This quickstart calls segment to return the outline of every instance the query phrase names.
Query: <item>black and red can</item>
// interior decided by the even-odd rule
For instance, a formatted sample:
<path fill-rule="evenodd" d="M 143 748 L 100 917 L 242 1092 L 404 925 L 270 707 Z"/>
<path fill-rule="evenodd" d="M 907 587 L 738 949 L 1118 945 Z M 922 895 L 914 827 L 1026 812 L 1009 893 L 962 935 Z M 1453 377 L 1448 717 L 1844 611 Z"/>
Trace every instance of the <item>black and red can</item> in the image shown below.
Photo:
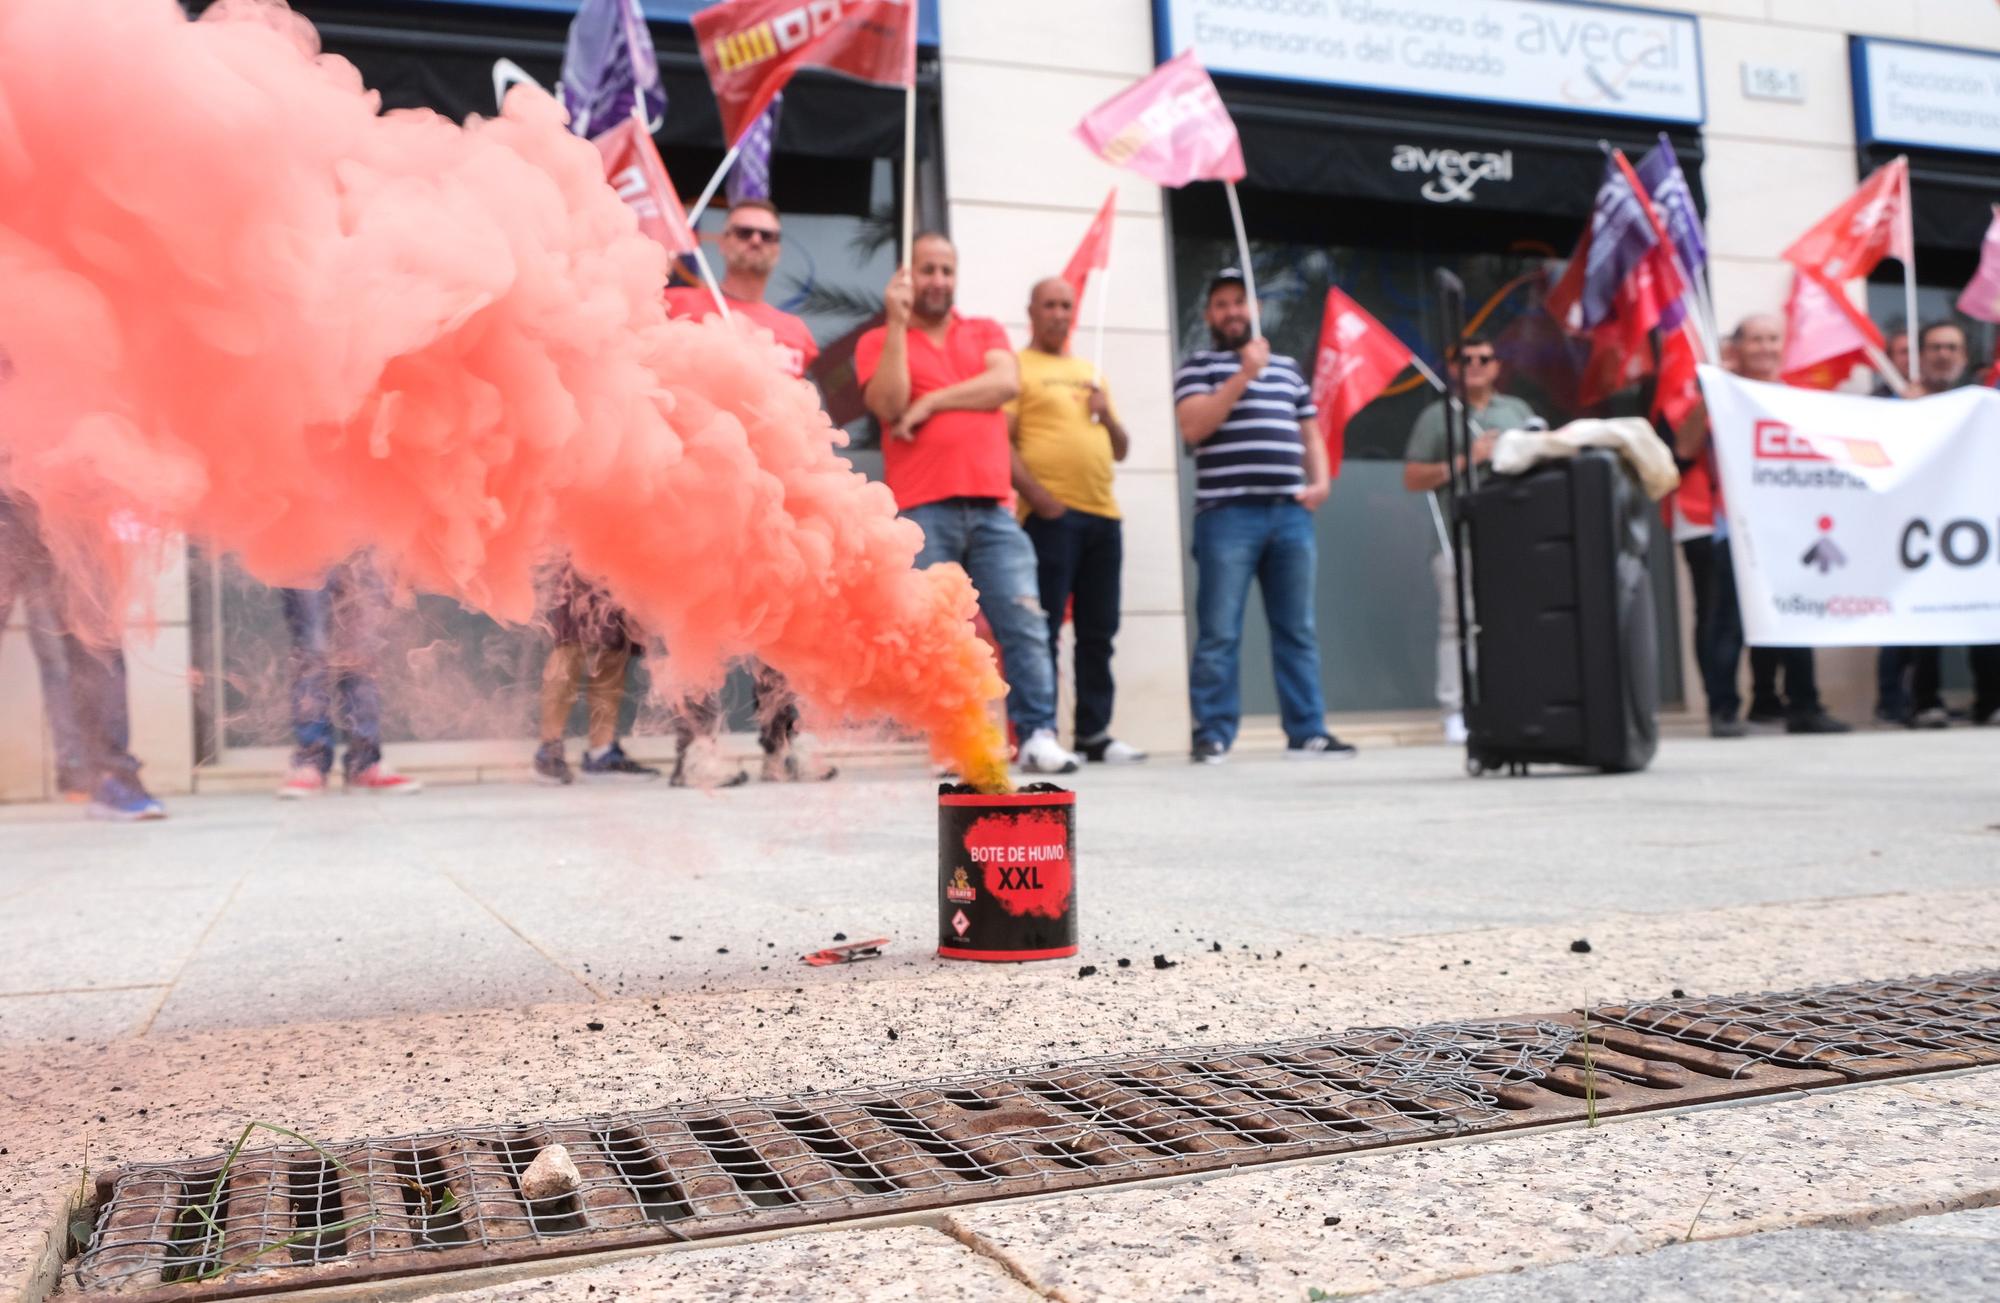
<path fill-rule="evenodd" d="M 1006 963 L 1061 958 L 1077 954 L 1074 793 L 1048 783 L 1015 793 L 993 796 L 959 787 L 942 788 L 939 799 L 940 958 Z"/>

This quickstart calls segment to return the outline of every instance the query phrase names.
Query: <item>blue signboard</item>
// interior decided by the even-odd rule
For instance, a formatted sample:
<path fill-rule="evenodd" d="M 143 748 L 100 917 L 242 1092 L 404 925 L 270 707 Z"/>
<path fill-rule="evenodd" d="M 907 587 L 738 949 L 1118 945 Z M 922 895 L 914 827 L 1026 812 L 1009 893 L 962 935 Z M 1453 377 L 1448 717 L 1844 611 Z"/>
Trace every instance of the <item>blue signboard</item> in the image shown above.
<path fill-rule="evenodd" d="M 695 12 L 707 6 L 712 0 L 641 0 L 641 8 L 652 21 L 686 24 Z M 484 6 L 562 12 L 574 12 L 578 7 L 578 0 L 430 0 L 434 4 L 479 4 Z M 934 46 L 938 44 L 938 0 L 919 0 L 919 43 Z"/>
<path fill-rule="evenodd" d="M 1155 39 L 1161 61 L 1190 49 L 1212 73 L 1578 113 L 1698 125 L 1706 118 L 1699 21 L 1695 16 L 1588 0 L 1348 0 L 1335 3 L 1257 3 L 1252 0 L 1155 0 Z"/>
<path fill-rule="evenodd" d="M 1861 142 L 2000 155 L 2000 53 L 1853 36 L 1851 46 L 1857 133 Z"/>

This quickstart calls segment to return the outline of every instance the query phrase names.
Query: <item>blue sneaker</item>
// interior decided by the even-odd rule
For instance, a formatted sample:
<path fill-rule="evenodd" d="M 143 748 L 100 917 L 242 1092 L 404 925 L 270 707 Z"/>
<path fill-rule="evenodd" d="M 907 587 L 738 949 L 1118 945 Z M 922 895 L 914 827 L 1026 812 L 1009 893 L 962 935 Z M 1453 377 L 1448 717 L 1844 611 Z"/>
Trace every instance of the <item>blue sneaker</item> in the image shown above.
<path fill-rule="evenodd" d="M 88 809 L 88 815 L 93 819 L 124 822 L 150 821 L 164 819 L 166 812 L 160 802 L 148 793 L 135 776 L 108 775 L 98 783 Z"/>
<path fill-rule="evenodd" d="M 585 751 L 580 769 L 586 779 L 653 780 L 660 776 L 660 769 L 641 764 L 629 758 L 615 740 L 602 754 Z"/>

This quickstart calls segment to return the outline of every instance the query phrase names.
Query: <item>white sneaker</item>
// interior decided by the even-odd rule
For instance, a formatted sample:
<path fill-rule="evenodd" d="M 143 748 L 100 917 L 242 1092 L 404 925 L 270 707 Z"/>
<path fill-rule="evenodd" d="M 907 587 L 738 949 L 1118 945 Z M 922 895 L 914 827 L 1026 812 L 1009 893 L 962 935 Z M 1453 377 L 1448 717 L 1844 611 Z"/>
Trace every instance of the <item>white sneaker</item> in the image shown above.
<path fill-rule="evenodd" d="M 763 758 L 761 776 L 764 782 L 828 782 L 838 776 L 838 769 L 819 754 L 817 747 L 804 737 L 798 737 L 780 751 L 766 754 Z"/>
<path fill-rule="evenodd" d="M 1034 732 L 1019 748 L 1018 763 L 1023 770 L 1034 773 L 1072 773 L 1079 769 L 1081 762 L 1077 755 L 1061 747 L 1053 729 L 1045 728 Z"/>
<path fill-rule="evenodd" d="M 1148 757 L 1148 753 L 1120 740 L 1110 739 L 1103 742 L 1088 745 L 1079 749 L 1088 762 L 1116 765 L 1126 765 L 1144 762 Z"/>
<path fill-rule="evenodd" d="M 1445 740 L 1452 745 L 1463 745 L 1469 740 L 1469 731 L 1462 712 L 1451 712 L 1444 717 L 1443 726 Z"/>
<path fill-rule="evenodd" d="M 736 787 L 749 782 L 749 774 L 734 761 L 723 755 L 716 740 L 708 737 L 696 737 L 680 750 L 670 780 L 670 786 L 706 789 Z"/>

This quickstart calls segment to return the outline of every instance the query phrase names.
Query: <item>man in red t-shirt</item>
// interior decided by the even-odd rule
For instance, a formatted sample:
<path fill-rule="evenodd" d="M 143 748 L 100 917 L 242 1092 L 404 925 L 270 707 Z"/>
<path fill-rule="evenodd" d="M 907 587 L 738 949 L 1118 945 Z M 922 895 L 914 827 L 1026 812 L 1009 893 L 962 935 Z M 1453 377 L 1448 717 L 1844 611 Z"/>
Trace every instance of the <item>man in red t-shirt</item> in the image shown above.
<path fill-rule="evenodd" d="M 777 208 L 765 199 L 743 199 L 730 206 L 719 242 L 726 270 L 719 286 L 732 316 L 746 318 L 773 335 L 782 368 L 795 377 L 802 377 L 819 354 L 818 346 L 806 324 L 798 317 L 769 305 L 765 300 L 769 280 L 775 269 L 781 252 L 782 226 Z M 699 319 L 719 312 L 714 297 L 706 286 L 668 288 L 664 295 L 669 316 Z"/>
<path fill-rule="evenodd" d="M 853 360 L 868 408 L 883 429 L 884 474 L 902 515 L 921 525 L 925 536 L 918 567 L 954 561 L 964 567 L 977 590 L 981 610 L 999 642 L 1009 683 L 1008 712 L 1020 738 L 1020 765 L 1029 772 L 1072 773 L 1081 761 L 1055 738 L 1055 680 L 1046 619 L 1040 605 L 1037 554 L 1012 512 L 1012 455 L 1003 408 L 1020 390 L 1014 346 L 996 321 L 959 316 L 954 309 L 957 253 L 948 238 L 933 232 L 916 237 L 910 267 L 898 269 L 885 291 L 885 323 L 860 337 Z"/>
<path fill-rule="evenodd" d="M 733 319 L 746 319 L 771 334 L 782 369 L 801 379 L 820 351 L 810 329 L 800 318 L 769 305 L 764 298 L 781 253 L 782 225 L 776 205 L 762 198 L 745 198 L 730 205 L 719 242 L 726 270 L 719 286 Z M 766 666 L 756 665 L 754 675 L 757 715 L 765 721 L 759 733 L 764 759 L 762 777 L 767 781 L 829 780 L 837 772 L 797 741 L 799 714 L 782 679 Z M 741 770 L 721 757 L 717 740 L 722 720 L 718 697 L 687 701 L 675 724 L 681 748 L 672 780 L 678 785 L 733 786 L 745 779 Z M 697 319 L 718 313 L 715 298 L 705 286 L 667 288 L 664 296 L 669 316 Z"/>

